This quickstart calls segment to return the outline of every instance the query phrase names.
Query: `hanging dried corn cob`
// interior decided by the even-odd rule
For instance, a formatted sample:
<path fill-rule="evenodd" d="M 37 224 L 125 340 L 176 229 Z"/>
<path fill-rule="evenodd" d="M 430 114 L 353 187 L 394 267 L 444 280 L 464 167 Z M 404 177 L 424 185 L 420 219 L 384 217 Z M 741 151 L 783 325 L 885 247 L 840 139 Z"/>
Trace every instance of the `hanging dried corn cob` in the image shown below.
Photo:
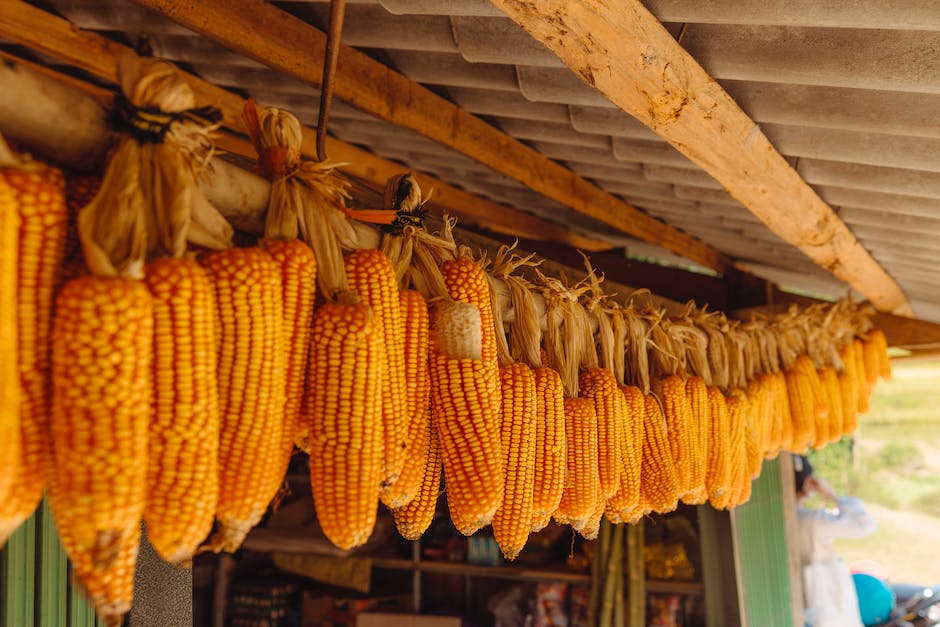
<path fill-rule="evenodd" d="M 52 330 L 53 297 L 60 278 L 66 232 L 67 212 L 64 196 L 64 180 L 60 171 L 44 164 L 10 153 L 4 143 L 0 160 L 0 184 L 7 190 L 4 211 L 17 222 L 5 220 L 5 240 L 13 246 L 4 248 L 5 264 L 6 279 L 15 281 L 15 297 L 4 301 L 6 316 L 15 313 L 16 335 L 11 336 L 18 342 L 14 357 L 3 356 L 9 366 L 17 367 L 19 394 L 17 425 L 12 425 L 12 416 L 6 419 L 12 438 L 19 438 L 20 463 L 5 467 L 12 488 L 7 498 L 0 500 L 0 548 L 25 519 L 32 514 L 41 499 L 49 460 L 50 364 L 50 338 Z M 17 385 L 16 379 L 4 376 L 5 384 Z M 14 393 L 3 400 L 16 400 Z M 18 224 L 18 231 L 10 232 Z M 5 411 L 16 411 L 13 407 Z"/>
<path fill-rule="evenodd" d="M 371 308 L 350 293 L 335 303 L 327 303 L 319 308 L 314 318 L 307 402 L 311 403 L 310 411 L 313 421 L 311 438 L 311 482 L 318 521 L 328 539 L 340 548 L 349 549 L 365 543 L 372 533 L 377 511 L 376 492 L 382 473 L 381 363 L 384 353 Z"/>
<path fill-rule="evenodd" d="M 750 478 L 747 466 L 746 431 L 747 397 L 740 389 L 734 389 L 726 398 L 727 411 L 729 426 L 728 452 L 729 464 L 729 489 L 710 502 L 717 509 L 728 509 L 741 503 L 744 493 L 750 489 L 744 487 L 750 485 Z"/>
<path fill-rule="evenodd" d="M 671 456 L 677 471 L 678 489 L 680 499 L 690 498 L 696 500 L 697 492 L 700 487 L 697 479 L 705 480 L 696 476 L 696 468 L 704 467 L 699 458 L 706 452 L 696 450 L 693 443 L 698 440 L 698 434 L 693 432 L 692 409 L 685 388 L 685 380 L 677 371 L 679 367 L 678 359 L 684 352 L 676 350 L 667 332 L 664 328 L 668 323 L 661 319 L 651 326 L 653 341 L 658 350 L 654 354 L 654 362 L 660 375 L 653 385 L 653 392 L 661 402 L 666 424 Z"/>
<path fill-rule="evenodd" d="M 535 375 L 527 365 L 515 361 L 500 368 L 502 396 L 501 403 L 502 425 L 500 439 L 504 473 L 504 490 L 502 502 L 492 521 L 494 536 L 507 560 L 514 560 L 525 545 L 530 531 L 533 509 L 533 499 L 535 464 L 535 437 L 537 393 Z"/>
<path fill-rule="evenodd" d="M 642 514 L 640 510 L 640 479 L 645 433 L 646 412 L 644 392 L 634 386 L 622 386 L 621 390 L 627 409 L 627 418 L 625 427 L 621 434 L 621 454 L 623 462 L 618 491 L 607 502 L 607 517 L 612 523 L 629 522 L 634 524 Z"/>
<path fill-rule="evenodd" d="M 864 358 L 864 345 L 862 341 L 857 338 L 853 340 L 854 349 L 853 351 L 855 358 L 855 372 L 857 383 L 858 398 L 857 407 L 857 412 L 862 414 L 867 413 L 870 409 L 870 400 L 873 389 L 869 376 Z"/>
<path fill-rule="evenodd" d="M 383 472 L 380 483 L 382 500 L 391 508 L 405 504 L 410 496 L 395 486 L 404 462 L 407 445 L 408 417 L 406 413 L 406 390 L 404 376 L 404 328 L 399 302 L 397 280 L 392 266 L 387 256 L 376 248 L 351 252 L 346 258 L 346 272 L 350 287 L 373 312 L 373 333 L 377 334 L 384 355 L 383 376 L 381 380 L 383 451 Z"/>
<path fill-rule="evenodd" d="M 598 447 L 597 419 L 593 404 L 585 398 L 564 398 L 566 437 L 568 450 L 564 488 L 562 498 L 557 509 L 553 515 L 554 520 L 560 524 L 568 524 L 577 531 L 584 530 L 595 513 L 601 496 L 597 451 Z"/>
<path fill-rule="evenodd" d="M 493 416 L 499 416 L 499 402 L 490 394 L 491 376 L 490 366 L 481 359 L 483 332 L 478 308 L 469 303 L 449 301 L 438 305 L 434 315 L 429 370 L 431 377 L 431 402 L 434 422 L 440 442 L 448 504 L 453 524 L 462 534 L 469 535 L 490 523 L 502 500 L 503 488 L 503 472 L 498 431 L 492 428 Z"/>
<path fill-rule="evenodd" d="M 564 489 L 567 466 L 567 445 L 565 421 L 564 392 L 561 378 L 556 371 L 546 366 L 534 370 L 536 384 L 537 420 L 536 427 L 535 474 L 533 494 L 533 515 L 531 531 L 539 531 L 547 525 L 560 503 Z"/>
<path fill-rule="evenodd" d="M 623 432 L 627 429 L 627 405 L 612 370 L 614 359 L 614 334 L 612 322 L 603 305 L 607 297 L 601 288 L 602 277 L 598 278 L 589 261 L 584 262 L 588 273 L 586 281 L 590 286 L 585 309 L 594 319 L 597 324 L 597 343 L 592 339 L 587 342 L 586 357 L 581 364 L 582 369 L 579 381 L 579 394 L 593 403 L 598 422 L 598 462 L 601 490 L 604 500 L 612 497 L 619 489 L 623 464 L 622 449 Z"/>
<path fill-rule="evenodd" d="M 307 429 L 301 415 L 305 393 L 311 330 L 316 292 L 317 263 L 312 250 L 300 240 L 288 240 L 269 237 L 261 241 L 261 247 L 274 259 L 280 269 L 283 304 L 282 335 L 282 357 L 285 361 L 285 400 L 282 453 L 282 462 L 285 472 L 296 441 L 306 446 Z"/>
<path fill-rule="evenodd" d="M 216 551 L 235 551 L 251 528 L 258 523 L 281 485 L 285 468 L 282 463 L 285 395 L 282 348 L 283 300 L 281 290 L 281 270 L 272 257 L 261 248 L 245 248 L 211 253 L 201 258 L 212 283 L 220 321 L 218 372 L 221 423 L 220 458 L 220 491 L 217 517 L 220 527 L 210 540 L 209 549 Z"/>
<path fill-rule="evenodd" d="M 401 473 L 396 483 L 395 491 L 402 495 L 402 500 L 406 503 L 419 494 L 426 471 L 425 455 L 420 452 L 426 449 L 425 443 L 430 425 L 429 401 L 430 385 L 428 370 L 428 357 L 429 345 L 428 330 L 429 320 L 427 303 L 422 295 L 414 290 L 401 290 L 399 294 L 399 306 L 404 327 L 405 401 L 405 411 L 407 426 L 407 441 L 408 447 Z"/>
<path fill-rule="evenodd" d="M 431 410 L 428 410 L 429 418 L 419 423 L 427 425 L 422 438 L 410 442 L 419 444 L 414 447 L 412 457 L 422 460 L 424 465 L 420 486 L 411 500 L 406 505 L 392 510 L 396 526 L 400 534 L 407 540 L 418 540 L 429 527 L 433 520 L 440 489 L 442 465 L 439 439 L 433 423 L 430 419 Z"/>
<path fill-rule="evenodd" d="M 674 464 L 667 433 L 667 425 L 659 400 L 653 394 L 645 394 L 645 414 L 643 456 L 640 487 L 641 500 L 654 512 L 667 513 L 676 509 L 679 498 L 679 482 L 676 468 Z"/>
<path fill-rule="evenodd" d="M 0 503 L 7 502 L 16 474 L 21 470 L 22 454 L 22 444 L 20 422 L 20 394 L 18 360 L 17 306 L 19 217 L 16 195 L 1 173 L 0 176 L 0 300 L 4 305 L 0 310 L 0 352 L 4 357 L 0 361 L 0 442 L 4 442 L 0 455 Z M 0 162 L 8 150 L 0 136 Z M 4 533 L 0 540 L 0 546 L 6 537 Z M 0 529 L 4 525 L 0 519 Z"/>
<path fill-rule="evenodd" d="M 148 456 L 148 497 L 144 516 L 150 541 L 164 560 L 175 563 L 188 561 L 211 530 L 218 502 L 219 486 L 218 460 L 220 415 L 218 406 L 216 305 L 212 286 L 203 268 L 191 260 L 165 258 L 148 264 L 146 282 L 153 300 L 154 328 L 153 372 L 154 387 Z"/>
<path fill-rule="evenodd" d="M 74 279 L 63 288 L 57 300 L 52 359 L 53 376 L 52 432 L 54 463 L 50 481 L 50 503 L 63 544 L 78 577 L 88 591 L 95 608 L 108 624 L 117 624 L 131 605 L 134 560 L 146 496 L 148 422 L 150 414 L 153 320 L 152 300 L 143 283 L 131 279 L 93 276 Z"/>
<path fill-rule="evenodd" d="M 842 400 L 842 424 L 839 432 L 840 436 L 851 434 L 857 429 L 859 399 L 860 395 L 859 388 L 860 383 L 857 371 L 856 344 L 851 339 L 843 346 L 839 353 L 844 369 L 838 376 Z"/>
<path fill-rule="evenodd" d="M 709 402 L 709 423 L 711 438 L 707 465 L 706 482 L 711 504 L 724 503 L 732 486 L 731 424 L 725 397 L 717 386 L 708 386 L 707 391 Z"/>

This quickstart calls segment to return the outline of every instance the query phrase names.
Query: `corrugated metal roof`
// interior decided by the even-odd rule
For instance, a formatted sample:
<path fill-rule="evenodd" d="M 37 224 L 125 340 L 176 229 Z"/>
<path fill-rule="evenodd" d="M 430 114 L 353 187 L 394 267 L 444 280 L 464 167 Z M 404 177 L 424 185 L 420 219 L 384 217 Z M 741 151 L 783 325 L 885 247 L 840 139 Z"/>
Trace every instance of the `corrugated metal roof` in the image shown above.
<path fill-rule="evenodd" d="M 918 316 L 940 321 L 940 279 L 934 270 L 940 239 L 940 4 L 932 0 L 857 0 L 768 2 L 764 0 L 646 0 L 646 5 L 704 68 L 714 75 L 811 186 L 829 203 L 907 293 Z M 708 243 L 755 272 L 791 288 L 833 296 L 844 294 L 848 288 L 770 231 L 707 174 L 568 70 L 558 59 L 485 0 L 352 0 L 347 6 L 343 42 L 364 50 L 612 193 Z M 260 101 L 293 110 L 308 125 L 315 121 L 318 90 L 234 53 L 124 0 L 47 0 L 76 25 L 135 42 L 145 33 L 158 54 L 182 63 L 212 82 L 248 93 Z M 335 103 L 330 129 L 337 137 L 429 173 L 472 192 L 566 224 L 646 256 L 673 262 L 676 256 L 618 234 L 433 141 Z M 283 9 L 323 29 L 328 11 L 328 2 L 276 2 Z"/>

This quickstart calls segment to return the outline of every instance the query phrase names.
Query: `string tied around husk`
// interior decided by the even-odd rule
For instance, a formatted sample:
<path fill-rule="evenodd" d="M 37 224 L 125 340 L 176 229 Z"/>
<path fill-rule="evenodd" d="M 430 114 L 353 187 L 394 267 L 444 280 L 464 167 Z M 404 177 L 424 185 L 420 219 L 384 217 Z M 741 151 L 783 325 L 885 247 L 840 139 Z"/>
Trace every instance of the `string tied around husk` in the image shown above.
<path fill-rule="evenodd" d="M 188 243 L 217 250 L 230 247 L 233 229 L 217 209 L 210 204 L 199 187 L 198 180 L 205 172 L 213 153 L 212 138 L 222 116 L 210 107 L 197 107 L 192 89 L 175 67 L 159 60 L 125 55 L 119 58 L 117 72 L 122 95 L 116 99 L 111 120 L 119 134 L 108 163 L 98 194 L 78 215 L 78 228 L 87 266 L 96 275 L 142 278 L 147 258 L 158 256 L 183 257 Z"/>

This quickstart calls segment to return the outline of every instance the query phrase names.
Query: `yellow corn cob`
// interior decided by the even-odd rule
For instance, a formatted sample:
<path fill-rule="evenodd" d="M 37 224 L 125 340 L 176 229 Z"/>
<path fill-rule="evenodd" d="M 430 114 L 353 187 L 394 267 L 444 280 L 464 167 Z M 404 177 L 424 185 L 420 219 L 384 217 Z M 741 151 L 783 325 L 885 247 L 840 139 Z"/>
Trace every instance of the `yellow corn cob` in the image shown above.
<path fill-rule="evenodd" d="M 825 433 L 817 436 L 823 445 L 837 441 L 841 437 L 844 421 L 842 403 L 842 394 L 838 376 L 834 367 L 829 366 L 819 371 L 819 376 L 828 399 L 830 408 L 829 416 L 825 423 Z M 821 425 L 817 425 L 818 432 Z"/>
<path fill-rule="evenodd" d="M 67 222 L 67 210 L 64 197 L 64 180 L 60 171 L 36 162 L 36 171 L 26 172 L 10 168 L 0 170 L 0 175 L 12 191 L 19 216 L 17 295 L 16 309 L 18 338 L 19 404 L 19 423 L 21 443 L 21 463 L 14 468 L 13 487 L 7 499 L 0 501 L 0 546 L 4 545 L 8 537 L 34 511 L 42 496 L 50 454 L 49 444 L 50 382 L 50 342 L 54 294 L 60 279 Z M 10 307 L 10 302 L 4 302 L 2 307 Z"/>
<path fill-rule="evenodd" d="M 487 367 L 490 394 L 492 398 L 490 402 L 496 405 L 497 409 L 500 397 L 496 333 L 488 284 L 485 274 L 481 267 L 468 256 L 442 263 L 441 272 L 450 297 L 455 301 L 470 303 L 477 307 L 480 313 L 482 337 L 481 350 L 481 358 Z M 488 427 L 498 433 L 499 429 L 498 412 Z"/>
<path fill-rule="evenodd" d="M 850 342 L 840 350 L 840 357 L 844 366 L 844 370 L 838 376 L 842 400 L 842 421 L 841 428 L 838 433 L 839 437 L 853 433 L 857 427 L 858 404 L 859 394 L 858 388 L 859 382 L 856 375 L 857 361 L 855 355 L 855 344 Z"/>
<path fill-rule="evenodd" d="M 810 358 L 806 357 L 804 358 L 798 358 L 797 362 L 801 364 L 805 371 L 805 375 L 809 381 L 812 391 L 813 397 L 814 419 L 814 425 L 820 421 L 824 421 L 828 418 L 829 410 L 828 396 L 824 388 L 816 370 Z"/>
<path fill-rule="evenodd" d="M 470 535 L 491 522 L 502 500 L 503 488 L 503 477 L 500 445 L 490 428 L 491 416 L 498 413 L 498 407 L 489 393 L 489 368 L 480 359 L 447 357 L 432 350 L 430 360 L 432 416 L 440 441 L 448 506 L 454 526 L 464 535 Z"/>
<path fill-rule="evenodd" d="M 701 452 L 695 450 L 693 444 L 695 438 L 692 432 L 691 407 L 686 393 L 684 380 L 675 374 L 659 380 L 656 385 L 655 392 L 661 403 L 666 422 L 670 451 L 677 473 L 679 497 L 684 498 L 692 492 L 693 469 Z"/>
<path fill-rule="evenodd" d="M 98 612 L 113 623 L 130 608 L 134 560 L 146 498 L 148 431 L 152 385 L 153 312 L 150 296 L 143 282 L 119 278 L 85 277 L 70 281 L 57 298 L 52 357 L 53 376 L 51 434 L 54 450 L 50 481 L 50 503 L 63 544 L 79 580 L 84 584 Z"/>
<path fill-rule="evenodd" d="M 858 399 L 857 408 L 857 412 L 862 414 L 867 413 L 870 409 L 870 399 L 873 389 L 872 385 L 869 381 L 864 355 L 864 345 L 860 339 L 853 340 L 855 361 L 855 375 L 857 382 Z"/>
<path fill-rule="evenodd" d="M 431 410 L 426 410 L 427 419 L 419 422 L 426 425 L 423 439 L 410 441 L 413 453 L 409 458 L 414 457 L 425 462 L 420 485 L 415 495 L 406 505 L 392 510 L 396 526 L 400 534 L 407 540 L 418 540 L 432 523 L 440 490 L 442 463 L 438 436 L 430 416 Z"/>
<path fill-rule="evenodd" d="M 282 456 L 282 463 L 286 469 L 296 442 L 305 450 L 308 445 L 307 436 L 310 430 L 310 417 L 303 412 L 312 322 L 317 286 L 316 280 L 317 266 L 312 249 L 300 240 L 282 240 L 268 237 L 260 243 L 279 266 L 280 270 L 283 304 L 281 353 L 285 363 L 285 399 Z"/>
<path fill-rule="evenodd" d="M 881 359 L 878 346 L 872 337 L 872 332 L 862 340 L 862 355 L 864 366 L 864 374 L 868 384 L 872 388 L 876 385 L 881 369 Z"/>
<path fill-rule="evenodd" d="M 711 436 L 706 477 L 706 482 L 710 502 L 715 503 L 722 503 L 731 487 L 731 424 L 726 401 L 724 394 L 716 386 L 709 386 L 707 390 L 709 405 L 709 427 Z"/>
<path fill-rule="evenodd" d="M 507 560 L 514 560 L 525 545 L 531 528 L 535 464 L 535 440 L 537 394 L 535 376 L 531 369 L 523 363 L 515 362 L 500 369 L 502 395 L 501 404 L 502 427 L 500 435 L 501 450 L 504 472 L 504 490 L 502 502 L 492 520 L 494 537 Z"/>
<path fill-rule="evenodd" d="M 205 255 L 201 260 L 212 283 L 218 315 L 218 377 L 220 420 L 220 491 L 216 517 L 220 525 L 210 541 L 210 549 L 217 551 L 234 551 L 239 547 L 249 530 L 259 522 L 282 483 L 284 470 L 280 461 L 283 457 L 284 404 L 285 400 L 281 329 L 283 316 L 280 269 L 272 257 L 259 247 L 226 250 Z"/>
<path fill-rule="evenodd" d="M 18 365 L 17 304 L 18 260 L 17 249 L 19 218 L 13 190 L 0 175 L 0 301 L 3 305 L 0 309 L 0 361 L 0 442 L 4 443 L 0 449 L 0 503 L 6 502 L 16 473 L 20 467 L 22 446 L 20 426 L 19 406 L 20 398 Z"/>
<path fill-rule="evenodd" d="M 801 355 L 790 370 L 786 372 L 786 381 L 793 428 L 793 436 L 790 451 L 797 454 L 803 454 L 815 440 L 815 428 L 816 414 L 812 384 L 807 372 L 811 369 L 815 377 L 815 371 L 809 358 Z"/>
<path fill-rule="evenodd" d="M 579 395 L 593 403 L 598 424 L 598 456 L 601 491 L 605 499 L 614 495 L 619 488 L 621 471 L 623 463 L 621 446 L 622 432 L 626 428 L 627 410 L 626 403 L 612 372 L 607 369 L 597 368 L 583 371 L 579 378 Z"/>
<path fill-rule="evenodd" d="M 644 503 L 644 508 L 661 513 L 667 513 L 676 509 L 679 497 L 679 485 L 676 467 L 671 454 L 666 421 L 660 403 L 653 394 L 645 395 L 645 415 L 643 457 L 641 469 L 641 499 Z"/>
<path fill-rule="evenodd" d="M 598 495 L 594 510 L 591 514 L 587 522 L 579 532 L 586 540 L 592 541 L 598 539 L 601 521 L 604 516 L 607 501 L 602 495 Z"/>
<path fill-rule="evenodd" d="M 748 472 L 746 443 L 747 401 L 746 395 L 740 390 L 732 390 L 726 399 L 729 427 L 728 454 L 730 461 L 729 489 L 710 503 L 717 509 L 728 509 L 740 503 L 745 493 L 750 488 L 745 488 L 745 484 L 750 485 L 750 477 Z"/>
<path fill-rule="evenodd" d="M 777 457 L 781 449 L 783 411 L 781 395 L 786 396 L 785 389 L 785 381 L 783 391 L 778 386 L 776 374 L 763 374 L 758 376 L 763 382 L 765 389 L 765 407 L 766 415 L 765 419 L 766 457 L 772 459 Z"/>
<path fill-rule="evenodd" d="M 406 393 L 405 412 L 408 427 L 407 436 L 408 447 L 402 471 L 393 489 L 399 494 L 400 507 L 407 503 L 419 493 L 426 470 L 425 456 L 414 452 L 427 449 L 425 443 L 429 427 L 430 415 L 428 411 L 430 384 L 428 373 L 428 354 L 429 348 L 428 329 L 429 321 L 427 304 L 422 295 L 414 290 L 402 290 L 399 294 L 399 305 L 405 329 L 404 338 L 405 386 Z"/>
<path fill-rule="evenodd" d="M 689 429 L 691 434 L 693 455 L 691 459 L 690 492 L 683 498 L 683 502 L 692 505 L 704 504 L 708 499 L 708 494 L 706 482 L 706 473 L 709 443 L 710 421 L 707 387 L 704 381 L 699 377 L 689 377 L 685 383 L 685 389 L 690 408 L 689 421 Z"/>
<path fill-rule="evenodd" d="M 308 400 L 313 421 L 311 439 L 311 484 L 318 521 L 328 539 L 341 549 L 350 549 L 366 542 L 372 533 L 377 513 L 377 486 L 382 474 L 382 456 L 381 368 L 374 367 L 384 356 L 380 333 L 376 328 L 378 321 L 366 303 L 341 302 L 321 305 L 314 316 L 309 375 Z"/>
<path fill-rule="evenodd" d="M 762 458 L 769 452 L 771 446 L 772 412 L 769 406 L 772 401 L 767 379 L 768 375 L 759 375 L 758 377 L 748 382 L 747 395 L 750 401 L 751 419 L 755 433 L 757 450 Z"/>
<path fill-rule="evenodd" d="M 883 380 L 888 381 L 892 379 L 892 370 L 890 358 L 888 354 L 888 345 L 886 337 L 884 333 L 881 329 L 876 328 L 869 332 L 869 341 L 874 343 L 876 353 L 878 357 L 878 374 Z"/>
<path fill-rule="evenodd" d="M 745 421 L 745 473 L 749 479 L 757 478 L 760 474 L 763 460 L 763 453 L 760 442 L 760 437 L 761 427 L 757 413 L 760 409 L 753 400 L 749 396 L 747 406 L 747 411 L 744 417 Z M 761 398 L 756 402 L 761 402 Z"/>
<path fill-rule="evenodd" d="M 218 404 L 215 302 L 211 284 L 203 268 L 194 261 L 181 259 L 161 259 L 147 266 L 146 283 L 153 300 L 154 322 L 153 378 L 153 406 L 149 437 L 147 502 L 144 514 L 149 540 L 163 559 L 172 563 L 188 561 L 211 530 L 218 500 L 219 484 L 218 461 L 220 416 Z"/>
<path fill-rule="evenodd" d="M 559 374 L 551 368 L 543 367 L 534 370 L 536 386 L 536 425 L 535 474 L 533 496 L 533 515 L 531 531 L 539 531 L 547 525 L 560 502 L 563 493 L 567 461 L 567 446 L 565 422 L 563 385 Z"/>
<path fill-rule="evenodd" d="M 792 449 L 793 443 L 793 426 L 792 409 L 790 403 L 789 394 L 784 371 L 778 371 L 773 375 L 776 392 L 775 397 L 777 403 L 775 414 L 779 415 L 777 437 L 777 447 L 778 451 L 788 451 Z"/>
<path fill-rule="evenodd" d="M 643 453 L 645 417 L 645 397 L 639 388 L 632 386 L 620 387 L 627 409 L 627 419 L 621 433 L 620 442 L 622 464 L 618 491 L 607 502 L 607 517 L 613 523 L 628 522 L 636 518 L 640 502 L 640 475 Z"/>
<path fill-rule="evenodd" d="M 371 307 L 375 318 L 372 331 L 378 335 L 384 352 L 385 373 L 381 381 L 383 448 L 384 452 L 383 471 L 380 484 L 380 494 L 383 502 L 392 507 L 402 504 L 407 500 L 406 495 L 395 485 L 403 467 L 407 446 L 408 417 L 406 413 L 406 396 L 404 346 L 404 327 L 399 302 L 397 277 L 390 260 L 384 253 L 376 249 L 357 250 L 346 256 L 345 266 L 350 288 L 357 293 L 364 303 Z"/>
<path fill-rule="evenodd" d="M 567 453 L 565 484 L 562 497 L 557 510 L 552 516 L 557 523 L 570 525 L 577 531 L 583 530 L 595 511 L 601 490 L 600 485 L 598 455 L 598 434 L 597 419 L 593 404 L 589 400 L 582 398 L 564 398 Z"/>

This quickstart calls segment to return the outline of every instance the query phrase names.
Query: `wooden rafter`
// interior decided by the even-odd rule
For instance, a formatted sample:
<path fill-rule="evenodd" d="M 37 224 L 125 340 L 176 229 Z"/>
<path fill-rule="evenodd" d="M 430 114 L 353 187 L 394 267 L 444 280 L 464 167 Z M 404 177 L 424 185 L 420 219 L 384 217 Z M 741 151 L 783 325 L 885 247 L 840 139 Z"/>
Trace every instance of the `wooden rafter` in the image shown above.
<path fill-rule="evenodd" d="M 836 214 L 780 155 L 758 127 L 638 0 L 603 1 L 599 0 L 490 0 L 496 6 L 559 57 L 569 68 L 627 113 L 632 114 L 710 174 L 738 200 L 783 239 L 804 251 L 809 257 L 866 296 L 878 309 L 910 316 L 911 308 L 900 287 L 865 249 Z"/>
<path fill-rule="evenodd" d="M 116 61 L 120 54 L 135 54 L 133 50 L 94 33 L 75 28 L 67 21 L 18 0 L 5 0 L 0 27 L 0 37 L 15 41 L 56 58 L 106 80 L 116 82 Z M 470 194 L 431 176 L 417 172 L 416 177 L 423 190 L 433 189 L 433 204 L 447 209 L 465 221 L 495 232 L 548 241 L 557 241 L 589 251 L 596 251 L 611 248 L 608 243 L 574 233 L 569 229 L 508 206 Z M 328 151 L 333 160 L 345 164 L 340 168 L 344 173 L 382 189 L 387 179 L 406 170 L 403 166 L 336 139 L 328 138 Z M 223 111 L 223 126 L 243 135 L 247 132 L 240 116 L 245 99 L 184 72 L 195 93 L 199 105 L 215 105 Z M 315 158 L 314 130 L 304 126 L 302 151 L 307 157 Z M 224 148 L 240 154 L 239 145 L 248 146 L 232 137 L 226 139 Z M 77 80 L 72 83 L 87 91 L 90 85 Z"/>
<path fill-rule="evenodd" d="M 542 195 L 645 241 L 653 243 L 721 273 L 730 263 L 720 252 L 697 239 L 675 229 L 622 201 L 410 79 L 348 46 L 342 46 L 339 56 L 334 97 L 376 117 L 420 133 L 520 182 Z M 320 85 L 326 36 L 323 32 L 263 0 L 203 0 L 196 2 L 181 0 L 133 0 L 149 8 L 238 52 L 314 86 Z"/>

